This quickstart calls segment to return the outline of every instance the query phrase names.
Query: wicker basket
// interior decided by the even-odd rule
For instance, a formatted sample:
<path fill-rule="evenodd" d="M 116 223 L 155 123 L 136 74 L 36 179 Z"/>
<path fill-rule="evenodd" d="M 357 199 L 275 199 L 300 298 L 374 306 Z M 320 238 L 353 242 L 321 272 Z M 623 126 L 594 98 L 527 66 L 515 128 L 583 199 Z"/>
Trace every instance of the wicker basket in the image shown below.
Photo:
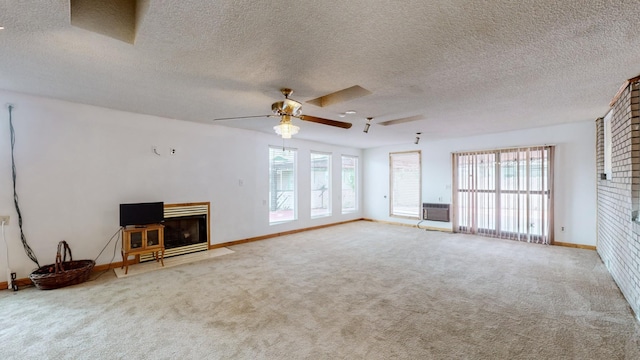
<path fill-rule="evenodd" d="M 85 260 L 73 261 L 71 251 L 65 240 L 59 242 L 57 250 L 56 260 L 55 264 L 43 266 L 31 273 L 29 277 L 38 289 L 45 290 L 55 289 L 88 281 L 91 272 L 96 262 L 92 260 Z M 66 261 L 67 253 L 69 254 L 69 261 Z"/>

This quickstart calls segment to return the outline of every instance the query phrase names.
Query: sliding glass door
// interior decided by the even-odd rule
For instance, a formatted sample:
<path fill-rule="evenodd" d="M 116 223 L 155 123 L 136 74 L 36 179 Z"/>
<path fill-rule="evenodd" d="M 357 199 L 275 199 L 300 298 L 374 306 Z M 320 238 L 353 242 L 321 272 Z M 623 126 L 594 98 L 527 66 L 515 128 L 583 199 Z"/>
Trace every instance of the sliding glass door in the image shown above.
<path fill-rule="evenodd" d="M 549 146 L 534 147 L 453 154 L 454 184 L 454 231 L 479 234 L 522 241 L 548 244 L 552 242 L 553 219 L 552 212 L 553 147 Z"/>

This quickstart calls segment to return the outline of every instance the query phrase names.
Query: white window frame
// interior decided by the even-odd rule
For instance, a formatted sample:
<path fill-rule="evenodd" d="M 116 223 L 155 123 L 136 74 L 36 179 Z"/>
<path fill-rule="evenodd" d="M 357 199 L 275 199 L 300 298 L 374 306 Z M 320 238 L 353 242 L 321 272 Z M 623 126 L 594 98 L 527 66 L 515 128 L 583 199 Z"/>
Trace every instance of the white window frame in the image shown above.
<path fill-rule="evenodd" d="M 331 216 L 332 214 L 332 205 L 331 201 L 332 195 L 332 173 L 331 169 L 332 165 L 332 153 L 312 151 L 310 153 L 310 215 L 312 219 L 317 218 Z M 326 189 L 314 189 L 315 183 L 314 158 L 315 156 L 320 157 L 326 157 L 327 161 L 326 168 L 327 175 L 326 176 Z M 319 209 L 327 209 L 323 212 L 318 211 L 314 215 L 314 203 L 318 201 L 317 197 L 322 197 L 321 204 L 326 205 Z M 319 190 L 322 194 L 317 194 Z"/>
<path fill-rule="evenodd" d="M 422 175 L 421 150 L 411 151 L 389 153 L 389 174 L 390 178 L 389 183 L 390 188 L 389 205 L 389 215 L 392 217 L 397 217 L 411 219 L 420 219 L 421 215 L 422 195 L 421 197 Z M 394 156 L 397 162 L 411 154 L 417 155 L 418 176 L 417 193 L 411 195 L 415 196 L 416 203 L 414 208 L 405 207 L 403 208 L 395 206 L 395 200 L 400 197 L 400 193 L 401 189 L 406 188 L 404 184 L 396 184 L 397 180 L 393 180 L 396 178 L 394 171 Z M 403 198 L 407 195 L 402 194 Z M 408 184 L 412 186 L 417 184 Z"/>
<path fill-rule="evenodd" d="M 606 180 L 612 180 L 612 140 L 611 121 L 613 112 L 611 109 L 603 119 L 604 141 L 604 173 L 606 176 Z"/>
<path fill-rule="evenodd" d="M 298 180 L 297 176 L 298 172 L 297 158 L 298 152 L 296 148 L 284 148 L 280 146 L 269 146 L 268 158 L 269 163 L 268 167 L 269 171 L 269 224 L 272 225 L 295 221 L 298 219 L 298 196 L 297 192 L 298 186 Z M 272 151 L 288 151 L 293 153 L 293 172 L 291 175 L 293 183 L 292 184 L 293 189 L 286 190 L 292 198 L 286 200 L 286 205 L 283 201 L 283 209 L 279 210 L 278 208 L 277 201 L 280 201 L 278 195 L 272 192 L 272 188 L 277 185 L 273 185 L 272 162 Z M 276 211 L 281 211 L 282 214 L 286 214 L 286 207 L 290 206 L 293 207 L 293 211 L 292 218 L 289 217 L 279 220 Z"/>
<path fill-rule="evenodd" d="M 358 198 L 359 192 L 359 179 L 358 175 L 359 169 L 359 160 L 358 156 L 348 155 L 342 155 L 341 158 L 341 210 L 342 214 L 357 212 L 359 208 L 359 202 Z M 345 183 L 346 178 L 345 176 L 344 159 L 347 158 L 353 159 L 354 166 L 353 171 L 353 180 L 352 178 L 353 186 L 353 200 L 354 206 L 350 208 L 345 207 L 345 193 L 346 195 Z"/>

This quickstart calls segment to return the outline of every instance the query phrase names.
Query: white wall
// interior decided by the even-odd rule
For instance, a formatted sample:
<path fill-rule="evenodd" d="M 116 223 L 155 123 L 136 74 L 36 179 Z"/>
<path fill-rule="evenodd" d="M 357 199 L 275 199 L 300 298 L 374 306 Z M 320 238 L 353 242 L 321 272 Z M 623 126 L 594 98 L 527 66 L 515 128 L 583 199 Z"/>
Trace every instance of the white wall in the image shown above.
<path fill-rule="evenodd" d="M 364 186 L 364 216 L 371 219 L 414 224 L 418 221 L 389 217 L 389 169 L 388 158 L 389 152 L 416 150 L 422 150 L 422 202 L 452 203 L 452 152 L 492 149 L 531 145 L 556 145 L 554 187 L 555 185 L 555 241 L 596 246 L 596 242 L 595 143 L 595 123 L 590 121 L 563 125 L 479 136 L 433 141 L 421 141 L 419 145 L 410 144 L 370 149 L 364 150 L 364 176 L 366 180 Z M 452 229 L 452 223 L 427 221 L 421 225 L 441 228 Z"/>
<path fill-rule="evenodd" d="M 285 145 L 298 149 L 298 221 L 270 226 L 268 222 L 268 145 L 283 145 L 277 135 L 156 117 L 0 91 L 0 104 L 14 104 L 13 121 L 16 133 L 17 188 L 24 221 L 25 234 L 41 265 L 53 263 L 58 242 L 64 239 L 71 245 L 75 259 L 93 259 L 119 227 L 119 203 L 155 201 L 173 203 L 211 201 L 211 244 L 221 243 L 257 236 L 360 218 L 363 212 L 342 215 L 340 194 L 341 154 L 362 156 L 361 150 L 291 139 Z M 26 256 L 21 246 L 16 213 L 13 204 L 8 110 L 3 106 L 0 117 L 0 215 L 11 215 L 10 225 L 6 229 L 10 266 L 21 279 L 37 267 Z M 332 217 L 310 219 L 310 151 L 331 152 L 333 168 Z M 0 282 L 5 280 L 4 271 L 6 267 L 4 243 L 0 248 Z M 98 260 L 98 264 L 109 263 L 114 250 L 113 242 Z M 157 146 L 162 156 L 153 155 L 152 146 Z M 176 155 L 168 155 L 169 147 L 177 150 Z M 120 261 L 119 248 L 115 261 Z"/>

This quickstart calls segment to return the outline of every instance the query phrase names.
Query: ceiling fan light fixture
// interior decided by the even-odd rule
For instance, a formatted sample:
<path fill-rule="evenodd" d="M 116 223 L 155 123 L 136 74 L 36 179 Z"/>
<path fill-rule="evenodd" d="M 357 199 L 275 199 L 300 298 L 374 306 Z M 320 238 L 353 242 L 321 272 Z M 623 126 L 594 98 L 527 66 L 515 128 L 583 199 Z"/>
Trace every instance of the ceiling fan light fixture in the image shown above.
<path fill-rule="evenodd" d="M 292 124 L 290 116 L 283 115 L 279 125 L 273 127 L 274 131 L 284 139 L 290 139 L 294 135 L 298 133 L 300 128 Z"/>
<path fill-rule="evenodd" d="M 274 131 L 284 139 L 289 139 L 294 135 L 298 133 L 300 128 L 299 127 L 292 124 L 281 124 L 274 126 Z"/>

